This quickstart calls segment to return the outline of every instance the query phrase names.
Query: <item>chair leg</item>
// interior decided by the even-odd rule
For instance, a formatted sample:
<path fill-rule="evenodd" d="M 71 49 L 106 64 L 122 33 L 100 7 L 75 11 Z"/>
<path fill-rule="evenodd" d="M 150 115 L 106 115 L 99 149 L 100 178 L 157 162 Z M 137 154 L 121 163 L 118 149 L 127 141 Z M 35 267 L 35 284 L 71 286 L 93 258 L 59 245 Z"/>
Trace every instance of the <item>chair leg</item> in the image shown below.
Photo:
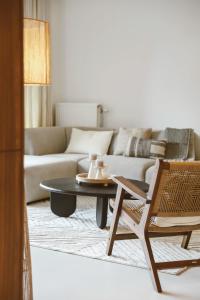
<path fill-rule="evenodd" d="M 116 235 L 118 225 L 121 212 L 123 199 L 124 195 L 124 190 L 119 186 L 118 185 L 117 193 L 116 197 L 115 204 L 114 208 L 112 221 L 110 229 L 108 242 L 107 245 L 106 253 L 109 257 L 112 253 L 112 251 L 115 239 L 115 233 Z"/>
<path fill-rule="evenodd" d="M 192 234 L 192 232 L 188 232 L 187 235 L 184 235 L 183 238 L 181 245 L 182 248 L 187 249 L 189 244 L 190 239 Z"/>
<path fill-rule="evenodd" d="M 142 239 L 140 238 L 144 252 L 147 264 L 150 270 L 151 277 L 153 284 L 154 287 L 157 292 L 161 293 L 162 291 L 162 290 L 158 274 L 155 264 L 155 262 L 151 246 L 150 241 L 148 236 L 144 236 Z"/>

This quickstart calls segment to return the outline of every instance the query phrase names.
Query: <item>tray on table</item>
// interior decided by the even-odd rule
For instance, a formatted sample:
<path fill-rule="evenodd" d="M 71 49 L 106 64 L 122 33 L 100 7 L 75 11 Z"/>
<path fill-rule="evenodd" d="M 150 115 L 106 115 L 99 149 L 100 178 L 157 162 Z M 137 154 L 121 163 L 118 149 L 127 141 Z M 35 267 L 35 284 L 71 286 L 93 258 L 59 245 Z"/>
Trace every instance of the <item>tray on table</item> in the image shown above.
<path fill-rule="evenodd" d="M 115 184 L 111 177 L 99 179 L 92 179 L 87 177 L 88 175 L 88 173 L 81 173 L 76 175 L 76 180 L 80 185 L 80 183 L 91 184 L 101 184 L 105 186 L 107 185 L 114 184 Z"/>

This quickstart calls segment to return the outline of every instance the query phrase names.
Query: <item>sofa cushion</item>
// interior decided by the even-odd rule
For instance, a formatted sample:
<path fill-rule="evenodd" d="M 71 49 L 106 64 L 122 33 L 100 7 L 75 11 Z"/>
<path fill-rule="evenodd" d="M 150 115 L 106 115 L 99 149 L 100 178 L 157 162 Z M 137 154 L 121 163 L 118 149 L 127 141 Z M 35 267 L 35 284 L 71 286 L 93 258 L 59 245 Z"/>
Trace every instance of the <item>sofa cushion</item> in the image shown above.
<path fill-rule="evenodd" d="M 150 158 L 164 158 L 165 156 L 166 145 L 166 141 L 147 139 L 138 138 L 134 137 L 130 137 L 124 153 L 125 156 L 135 157 Z"/>
<path fill-rule="evenodd" d="M 116 144 L 114 151 L 114 155 L 123 155 L 124 153 L 130 137 L 143 138 L 147 139 L 150 138 L 151 138 L 152 130 L 151 128 L 120 128 L 119 131 Z"/>
<path fill-rule="evenodd" d="M 113 134 L 110 144 L 108 151 L 108 153 L 106 154 L 113 155 L 114 151 L 114 150 L 116 147 L 118 135 L 118 132 L 119 134 L 118 130 L 113 130 Z"/>
<path fill-rule="evenodd" d="M 72 131 L 71 138 L 68 146 L 66 150 L 66 153 L 94 153 L 100 155 L 106 154 L 108 150 L 111 140 L 113 133 L 113 131 L 89 131 L 81 130 L 73 127 Z"/>
<path fill-rule="evenodd" d="M 65 151 L 67 143 L 65 128 L 59 127 L 47 127 L 43 128 L 42 127 L 38 128 L 26 128 L 25 131 L 25 154 L 30 155 L 41 155 L 55 153 L 62 153 Z"/>
<path fill-rule="evenodd" d="M 107 166 L 107 170 L 105 171 L 109 173 L 109 174 L 120 175 L 130 179 L 143 180 L 145 179 L 145 173 L 147 169 L 155 163 L 155 160 L 151 159 L 143 158 L 128 157 L 111 155 L 106 155 L 102 157 L 102 158 Z M 84 172 L 88 172 L 89 167 L 89 163 L 90 163 L 88 159 L 83 159 L 78 162 L 78 172 L 80 173 Z"/>
<path fill-rule="evenodd" d="M 169 159 L 177 159 L 186 160 L 189 156 L 189 149 L 190 145 L 191 137 L 193 133 L 193 130 L 189 128 L 182 129 L 172 128 L 166 128 L 165 131 L 165 136 L 167 143 L 166 154 L 166 158 Z"/>
<path fill-rule="evenodd" d="M 194 130 L 191 130 L 190 135 L 189 148 L 187 160 L 191 161 L 196 160 L 194 159 L 200 160 L 200 139 L 197 133 L 194 132 Z M 165 138 L 165 131 L 163 130 L 156 130 L 152 131 L 152 139 L 160 140 L 164 140 Z"/>
<path fill-rule="evenodd" d="M 49 193 L 41 188 L 40 187 L 40 182 L 44 180 L 55 178 L 64 177 L 71 177 L 76 175 L 77 171 L 77 162 L 69 159 L 56 157 L 46 156 L 36 156 L 26 155 L 24 163 L 25 171 L 24 181 L 25 187 L 25 198 L 28 203 L 34 201 L 47 198 L 49 197 Z"/>
<path fill-rule="evenodd" d="M 179 226 L 196 225 L 200 224 L 200 217 L 198 216 L 189 216 L 187 217 L 155 217 L 152 221 L 153 224 L 159 227 L 168 227 Z"/>
<path fill-rule="evenodd" d="M 155 170 L 155 166 L 154 165 L 152 166 L 146 170 L 145 178 L 145 182 L 149 184 L 151 183 L 151 180 L 153 176 Z"/>
<path fill-rule="evenodd" d="M 66 160 L 71 160 L 76 161 L 76 162 L 80 160 L 88 157 L 89 156 L 85 154 L 81 154 L 75 153 L 76 154 L 70 153 L 59 153 L 55 154 L 51 154 L 45 155 L 45 157 L 56 158 L 60 158 Z"/>
<path fill-rule="evenodd" d="M 88 127 L 77 127 L 77 128 L 82 130 L 103 131 L 113 131 L 113 134 L 108 151 L 108 154 L 113 154 L 115 146 L 116 146 L 116 143 L 118 134 L 118 130 L 116 129 L 109 128 L 111 129 L 105 128 Z M 66 127 L 66 131 L 67 141 L 69 141 L 71 136 L 71 134 L 73 127 Z"/>

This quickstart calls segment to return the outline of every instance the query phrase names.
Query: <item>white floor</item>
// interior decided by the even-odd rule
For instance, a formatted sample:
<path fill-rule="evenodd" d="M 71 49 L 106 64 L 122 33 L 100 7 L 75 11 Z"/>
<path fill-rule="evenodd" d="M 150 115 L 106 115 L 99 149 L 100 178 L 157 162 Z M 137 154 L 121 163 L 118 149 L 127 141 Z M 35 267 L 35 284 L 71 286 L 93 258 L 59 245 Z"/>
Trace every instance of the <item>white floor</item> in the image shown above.
<path fill-rule="evenodd" d="M 187 300 L 200 300 L 200 268 L 193 268 L 178 276 L 164 274 L 160 274 L 160 278 L 164 293 L 158 295 L 153 289 L 148 272 L 145 270 L 117 264 L 105 262 L 78 256 L 32 247 L 33 289 L 34 287 L 34 300 L 144 300 L 159 300 L 157 299 L 170 300 L 180 299 Z"/>

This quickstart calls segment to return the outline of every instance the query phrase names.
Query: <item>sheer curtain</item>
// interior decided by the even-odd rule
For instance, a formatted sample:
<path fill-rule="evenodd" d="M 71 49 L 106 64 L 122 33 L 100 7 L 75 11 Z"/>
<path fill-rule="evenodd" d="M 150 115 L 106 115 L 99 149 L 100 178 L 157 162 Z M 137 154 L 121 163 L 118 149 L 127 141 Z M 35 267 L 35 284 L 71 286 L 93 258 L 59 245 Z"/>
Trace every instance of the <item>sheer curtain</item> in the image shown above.
<path fill-rule="evenodd" d="M 26 206 L 26 202 L 25 200 L 24 213 L 24 251 L 23 270 L 23 300 L 33 300 L 33 296 L 32 279 L 32 272 L 31 257 L 30 248 L 29 237 L 28 226 L 27 211 Z"/>
<path fill-rule="evenodd" d="M 49 87 L 43 86 L 25 86 L 24 94 L 24 98 L 25 126 L 26 128 L 33 127 L 44 127 L 52 125 L 52 107 L 49 90 Z M 37 18 L 43 20 L 47 20 L 48 11 L 48 7 L 46 4 L 46 0 L 24 0 L 24 17 Z"/>
<path fill-rule="evenodd" d="M 33 86 L 25 86 L 24 97 L 25 127 L 40 127 L 51 126 L 52 122 L 52 108 L 50 99 L 49 94 L 49 87 Z M 32 279 L 32 274 L 31 259 L 29 239 L 27 214 L 26 205 L 26 201 L 25 200 L 24 221 L 24 250 L 23 273 L 23 300 L 33 300 Z M 24 0 L 24 17 L 46 19 L 46 0 Z"/>

